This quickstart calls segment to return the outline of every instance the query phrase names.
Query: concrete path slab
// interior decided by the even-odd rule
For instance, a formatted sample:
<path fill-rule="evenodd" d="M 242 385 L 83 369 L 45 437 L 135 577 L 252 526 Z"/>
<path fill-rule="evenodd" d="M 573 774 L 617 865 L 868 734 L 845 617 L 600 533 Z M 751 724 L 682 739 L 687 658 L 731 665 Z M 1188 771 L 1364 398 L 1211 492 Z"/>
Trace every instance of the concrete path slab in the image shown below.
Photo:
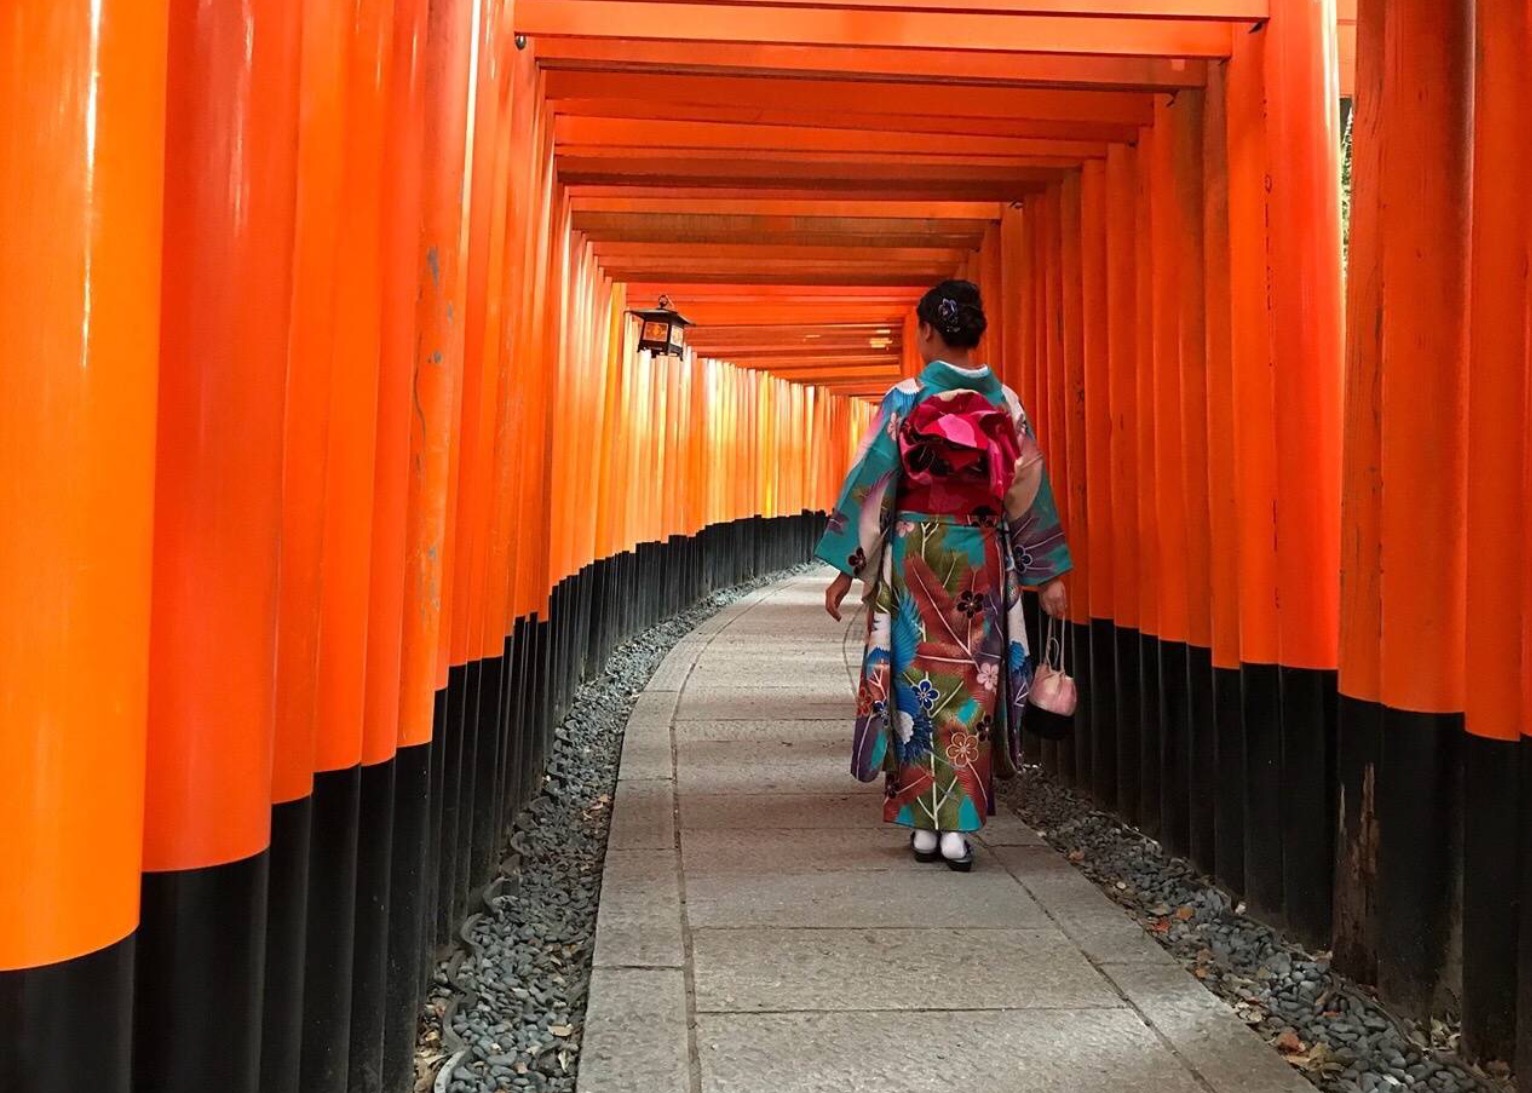
<path fill-rule="evenodd" d="M 1122 1007 L 1125 1003 L 1109 982 L 1051 927 L 1029 930 L 966 930 L 945 928 L 821 930 L 695 930 L 692 937 L 698 1012 L 943 1010 Z"/>
<path fill-rule="evenodd" d="M 976 840 L 976 868 L 966 876 L 912 861 L 905 832 L 881 824 L 882 785 L 855 783 L 847 767 L 862 622 L 831 623 L 821 612 L 827 573 L 760 590 L 702 625 L 671 653 L 630 719 L 613 811 L 578 1089 L 582 1093 L 928 1093 L 968 1087 L 994 1093 L 1299 1093 L 1308 1085 L 1093 884 L 1009 811 L 993 818 Z"/>
<path fill-rule="evenodd" d="M 1207 1093 L 1194 1076 L 1135 1013 L 1127 1010 L 1088 1009 L 993 1012 L 947 1011 L 924 1013 L 703 1014 L 696 1017 L 696 1038 L 701 1067 L 701 1093 L 951 1093 L 954 1089 L 991 1093 Z"/>
<path fill-rule="evenodd" d="M 843 794 L 814 794 L 790 793 L 744 800 L 738 795 L 688 794 L 680 806 L 680 822 L 683 830 L 698 830 L 770 828 L 776 830 L 882 828 L 881 813 L 882 792 L 878 787 L 871 786 Z"/>
<path fill-rule="evenodd" d="M 741 874 L 837 873 L 877 871 L 913 872 L 928 871 L 930 867 L 912 861 L 906 833 L 879 823 L 875 826 L 840 831 L 829 837 L 823 830 L 753 828 L 749 829 L 685 831 L 682 836 L 683 869 L 687 875 L 698 877 L 711 874 Z M 996 861 L 991 849 L 981 846 L 975 849 L 987 865 Z"/>
<path fill-rule="evenodd" d="M 816 743 L 838 743 L 844 749 L 848 738 L 847 724 L 839 720 L 818 720 L 802 721 L 774 718 L 758 720 L 719 721 L 682 721 L 675 724 L 674 733 L 678 746 L 707 741 L 780 744 Z"/>

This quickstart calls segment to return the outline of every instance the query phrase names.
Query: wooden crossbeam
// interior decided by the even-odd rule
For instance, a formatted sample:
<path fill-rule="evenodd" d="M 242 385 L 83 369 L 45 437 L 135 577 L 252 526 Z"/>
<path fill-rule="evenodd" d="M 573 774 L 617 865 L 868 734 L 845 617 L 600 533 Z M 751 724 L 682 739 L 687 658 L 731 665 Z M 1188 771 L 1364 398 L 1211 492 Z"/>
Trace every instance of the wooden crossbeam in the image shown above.
<path fill-rule="evenodd" d="M 1019 192 L 945 193 L 939 185 L 895 189 L 885 181 L 832 190 L 793 180 L 768 187 L 752 185 L 749 179 L 694 181 L 674 180 L 667 184 L 650 179 L 626 180 L 575 181 L 566 176 L 562 180 L 570 198 L 637 198 L 661 196 L 674 200 L 717 201 L 833 201 L 859 204 L 878 203 L 1005 203 L 1015 201 L 1040 188 L 1034 185 L 1021 187 Z"/>
<path fill-rule="evenodd" d="M 1136 126 L 1152 123 L 1152 101 L 1147 93 L 1104 90 L 1071 90 L 927 84 L 912 81 L 788 80 L 754 76 L 649 75 L 626 72 L 552 71 L 546 75 L 546 92 L 555 109 L 563 99 L 639 99 L 647 102 L 721 106 L 727 105 L 822 112 L 884 113 L 897 103 L 898 113 L 951 118 L 1005 118 L 1102 123 Z"/>
<path fill-rule="evenodd" d="M 897 366 L 899 358 L 898 353 L 884 352 L 865 352 L 858 354 L 824 354 L 817 358 L 797 361 L 784 361 L 774 358 L 754 356 L 731 352 L 730 357 L 731 361 L 742 367 L 773 370 L 784 374 L 829 368 L 844 369 Z"/>
<path fill-rule="evenodd" d="M 631 0 L 518 0 L 515 13 L 516 32 L 536 38 L 557 37 L 714 42 L 740 41 L 767 44 L 889 47 L 913 50 L 962 50 L 1184 58 L 1221 58 L 1230 55 L 1232 41 L 1230 23 L 1214 20 L 1172 20 L 1137 17 L 1105 19 L 1074 15 L 865 10 L 832 10 L 821 7 L 764 7 L 722 0 L 701 4 Z"/>
<path fill-rule="evenodd" d="M 705 347 L 714 352 L 728 352 L 752 358 L 777 362 L 787 365 L 798 361 L 815 359 L 842 354 L 866 353 L 877 339 L 866 336 L 855 338 L 826 338 L 815 341 L 793 343 L 753 341 L 736 341 L 705 336 L 705 332 L 698 331 L 688 335 L 688 342 L 699 348 Z M 899 339 L 886 338 L 887 349 L 896 349 L 901 343 Z"/>
<path fill-rule="evenodd" d="M 764 194 L 785 191 L 797 193 L 854 193 L 861 197 L 899 196 L 910 199 L 927 196 L 944 200 L 1016 200 L 1063 177 L 1065 168 L 1032 166 L 977 166 L 966 164 L 831 162 L 772 161 L 769 172 L 764 172 L 761 163 L 739 156 L 711 156 L 694 160 L 671 157 L 619 158 L 568 156 L 558 159 L 561 180 L 573 185 L 623 186 L 633 184 L 744 188 Z"/>
<path fill-rule="evenodd" d="M 578 99 L 559 100 L 553 107 L 558 117 L 586 117 L 612 119 L 659 119 L 673 121 L 719 122 L 851 132 L 855 131 L 931 135 L 945 139 L 982 136 L 1128 143 L 1137 139 L 1138 126 L 1121 123 L 1001 117 L 960 117 L 934 114 L 868 113 L 836 109 L 815 110 L 800 108 L 784 109 L 739 105 L 724 105 L 652 101 L 640 98 Z"/>
<path fill-rule="evenodd" d="M 858 155 L 907 156 L 931 159 L 1039 161 L 1106 157 L 1106 143 L 1079 139 L 989 136 L 967 136 L 960 142 L 939 139 L 931 133 L 831 129 L 814 127 L 564 116 L 555 121 L 555 137 L 559 148 L 567 155 L 599 155 L 602 148 L 628 148 L 640 156 L 664 149 L 674 152 L 695 151 L 715 156 L 719 151 L 824 154 L 843 159 Z"/>
<path fill-rule="evenodd" d="M 593 196 L 578 190 L 572 193 L 570 203 L 578 221 L 583 214 L 616 214 L 649 218 L 667 214 L 691 217 L 738 216 L 755 217 L 804 217 L 810 224 L 823 219 L 854 220 L 916 221 L 933 225 L 940 221 L 965 221 L 981 226 L 999 219 L 1003 208 L 999 203 L 806 200 L 676 197 L 650 189 L 640 194 L 636 187 L 632 195 Z"/>
<path fill-rule="evenodd" d="M 912 305 L 920 295 L 909 290 L 847 286 L 830 289 L 819 286 L 779 286 L 769 290 L 749 289 L 732 289 L 726 286 L 699 286 L 680 283 L 662 285 L 651 283 L 634 282 L 628 286 L 628 299 L 633 306 L 641 306 L 640 301 L 656 301 L 659 295 L 666 294 L 677 300 L 694 298 L 715 304 L 730 303 L 753 303 L 767 299 L 782 305 L 794 304 L 857 303 L 881 309 L 889 306 Z M 880 319 L 869 318 L 861 322 L 883 325 Z"/>
<path fill-rule="evenodd" d="M 945 0 L 781 0 L 728 0 L 739 8 L 774 7 L 826 10 L 909 12 L 1027 16 L 1084 16 L 1106 19 L 1217 20 L 1248 23 L 1258 22 L 1269 17 L 1269 0 Z M 711 4 L 715 0 L 672 0 L 678 4 Z"/>
<path fill-rule="evenodd" d="M 726 325 L 792 326 L 842 323 L 883 322 L 891 325 L 901 323 L 911 308 L 907 303 L 862 303 L 833 300 L 819 304 L 798 301 L 784 302 L 765 298 L 749 301 L 711 302 L 701 298 L 686 299 L 678 295 L 674 299 L 677 306 L 688 319 L 705 326 Z M 913 293 L 917 298 L 923 288 Z"/>
<path fill-rule="evenodd" d="M 905 263 L 918 264 L 939 263 L 949 266 L 962 261 L 971 251 L 960 248 L 876 246 L 853 248 L 832 245 L 820 246 L 785 245 L 766 240 L 737 244 L 619 243 L 597 243 L 592 246 L 593 253 L 605 265 L 615 262 L 696 260 L 753 262 L 773 260 L 799 260 L 832 263 Z"/>
<path fill-rule="evenodd" d="M 1068 88 L 1100 88 L 1124 90 L 1170 90 L 1206 86 L 1206 61 L 1180 58 L 1127 57 L 963 50 L 922 50 L 918 61 L 908 50 L 896 48 L 780 45 L 725 41 L 710 43 L 704 51 L 689 42 L 559 38 L 546 38 L 535 44 L 540 64 L 547 70 L 596 67 L 609 70 L 682 74 L 747 74 L 772 77 L 804 76 L 879 79 L 890 77 L 927 86 L 949 83 Z"/>

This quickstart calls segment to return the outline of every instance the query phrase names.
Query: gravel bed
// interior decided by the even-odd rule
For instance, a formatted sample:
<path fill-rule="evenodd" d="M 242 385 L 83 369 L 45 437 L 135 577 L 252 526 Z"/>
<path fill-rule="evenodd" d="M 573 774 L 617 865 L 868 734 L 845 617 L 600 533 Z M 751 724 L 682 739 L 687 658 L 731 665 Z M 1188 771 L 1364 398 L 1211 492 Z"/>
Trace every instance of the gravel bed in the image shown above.
<path fill-rule="evenodd" d="M 1159 845 L 1063 786 L 1036 767 L 1027 767 L 1001 793 L 1029 824 L 1143 925 L 1168 950 L 1315 1085 L 1329 1093 L 1369 1093 L 1408 1089 L 1441 1093 L 1509 1093 L 1503 1066 L 1492 1076 L 1456 1057 L 1457 1030 L 1437 1020 L 1428 1029 L 1394 1017 L 1361 987 L 1330 969 L 1329 954 L 1306 952 L 1269 927 L 1246 916 L 1243 908 L 1185 861 L 1169 856 Z"/>
<path fill-rule="evenodd" d="M 613 653 L 603 675 L 580 686 L 570 715 L 556 731 L 542 792 L 515 821 L 500 874 L 461 929 L 463 944 L 439 965 L 423 1016 L 417 1067 L 419 1093 L 484 1093 L 501 1090 L 570 1093 L 575 1087 L 593 949 L 599 891 L 624 728 L 635 700 L 672 646 L 706 619 L 753 590 L 811 568 L 805 565 L 718 592 L 693 608 L 633 638 Z"/>

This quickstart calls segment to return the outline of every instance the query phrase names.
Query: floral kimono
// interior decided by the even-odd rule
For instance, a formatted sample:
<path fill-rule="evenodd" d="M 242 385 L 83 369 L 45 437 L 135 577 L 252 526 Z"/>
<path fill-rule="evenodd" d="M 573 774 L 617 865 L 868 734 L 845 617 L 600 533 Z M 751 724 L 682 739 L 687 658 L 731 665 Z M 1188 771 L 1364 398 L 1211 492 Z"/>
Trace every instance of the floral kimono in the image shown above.
<path fill-rule="evenodd" d="M 1010 777 L 1020 760 L 1020 725 L 1033 672 L 1021 609 L 1021 588 L 1043 584 L 1071 569 L 1071 561 L 1039 449 L 1018 399 L 987 367 L 968 371 L 937 361 L 888 393 L 844 486 L 816 556 L 848 575 L 862 577 L 868 589 L 869 629 L 861 674 L 851 770 L 863 782 L 885 773 L 885 821 L 914 828 L 959 832 L 977 831 L 994 811 L 993 776 Z"/>

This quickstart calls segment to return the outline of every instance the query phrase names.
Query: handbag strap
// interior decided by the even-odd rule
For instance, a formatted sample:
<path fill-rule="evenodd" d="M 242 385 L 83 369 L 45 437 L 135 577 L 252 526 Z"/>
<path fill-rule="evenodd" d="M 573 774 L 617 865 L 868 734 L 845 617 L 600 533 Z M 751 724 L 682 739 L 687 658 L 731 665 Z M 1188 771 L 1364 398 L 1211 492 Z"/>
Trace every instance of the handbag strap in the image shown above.
<path fill-rule="evenodd" d="M 1047 623 L 1043 661 L 1044 665 L 1055 667 L 1060 674 L 1067 676 L 1067 633 L 1057 619 L 1049 614 Z"/>

